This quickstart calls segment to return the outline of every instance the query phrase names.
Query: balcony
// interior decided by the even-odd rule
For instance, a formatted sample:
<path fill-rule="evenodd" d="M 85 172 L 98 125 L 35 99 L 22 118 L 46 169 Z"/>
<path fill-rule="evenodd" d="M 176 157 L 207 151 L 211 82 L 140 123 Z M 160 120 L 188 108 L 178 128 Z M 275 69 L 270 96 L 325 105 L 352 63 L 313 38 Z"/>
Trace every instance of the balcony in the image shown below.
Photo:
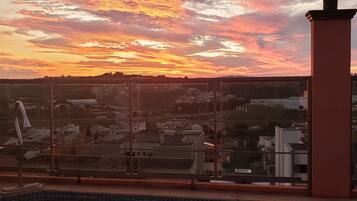
<path fill-rule="evenodd" d="M 99 182 L 119 182 L 123 179 L 129 183 L 155 184 L 155 179 L 160 179 L 168 183 L 183 182 L 175 184 L 192 188 L 211 188 L 216 185 L 223 189 L 233 189 L 248 185 L 257 185 L 271 189 L 290 189 L 298 193 L 307 192 L 310 184 L 309 163 L 309 130 L 308 105 L 309 77 L 282 77 L 278 78 L 197 79 L 178 79 L 121 81 L 115 80 L 79 80 L 73 79 L 53 80 L 12 80 L 2 81 L 0 85 L 1 117 L 0 123 L 1 167 L 3 177 L 8 178 L 8 174 L 16 171 L 17 141 L 13 123 L 13 111 L 15 100 L 21 100 L 24 104 L 33 128 L 24 134 L 24 170 L 28 178 L 62 180 L 76 178 L 73 182 L 84 183 Z"/>
<path fill-rule="evenodd" d="M 1 185 L 6 187 L 14 181 L 18 170 L 18 186 L 12 189 L 24 194 L 12 194 L 11 188 L 0 188 L 0 201 L 25 200 L 119 200 L 151 201 L 168 200 L 204 200 L 256 199 L 271 200 L 302 199 L 311 200 L 306 195 L 315 197 L 348 198 L 356 195 L 356 130 L 356 77 L 351 78 L 351 21 L 357 9 L 338 9 L 338 0 L 324 0 L 323 10 L 310 10 L 305 15 L 311 23 L 311 50 L 312 60 L 311 77 L 239 78 L 199 79 L 168 79 L 161 77 L 157 79 L 139 79 L 135 76 L 130 79 L 80 79 L 70 78 L 26 80 L 0 80 L 0 169 Z M 256 197 L 217 192 L 219 190 L 236 190 L 247 193 L 268 192 L 302 195 L 306 197 Z M 46 190 L 28 192 L 32 185 L 23 185 L 23 178 L 25 182 L 39 181 L 47 184 Z M 24 136 L 22 140 L 18 117 L 19 108 L 23 116 Z M 234 44 L 228 51 L 243 53 L 241 44 Z M 127 191 L 136 191 L 143 186 L 148 188 L 128 196 Z M 180 191 L 169 191 L 168 187 L 181 187 Z M 205 198 L 195 199 L 196 194 L 205 194 Z M 97 46 L 102 47 L 99 42 L 90 42 Z M 31 187 L 44 187 L 36 183 Z M 99 188 L 99 184 L 112 185 Z M 165 187 L 163 191 L 157 191 L 158 187 Z M 191 193 L 186 188 L 197 191 Z M 13 54 L 2 53 L 7 57 Z M 126 186 L 117 189 L 121 184 Z M 149 195 L 153 190 L 154 196 Z M 29 115 L 29 122 L 25 110 Z"/>
<path fill-rule="evenodd" d="M 296 195 L 308 195 L 311 187 L 311 124 L 309 95 L 311 90 L 310 77 L 268 77 L 264 78 L 185 79 L 126 80 L 56 79 L 26 80 L 2 80 L 0 84 L 0 126 L 0 160 L 0 174 L 4 181 L 16 181 L 18 148 L 15 130 L 13 125 L 15 100 L 21 100 L 24 104 L 33 128 L 24 133 L 23 167 L 25 174 L 25 181 L 40 181 L 48 183 L 97 184 L 143 186 L 168 186 L 195 189 L 236 190 L 249 193 L 258 192 L 292 193 Z M 357 77 L 352 77 L 352 102 L 355 103 Z M 354 122 L 355 107 L 353 103 L 352 114 L 353 139 L 355 135 Z M 353 140 L 352 167 L 355 167 L 355 141 Z M 354 168 L 352 174 L 353 188 L 357 183 Z"/>

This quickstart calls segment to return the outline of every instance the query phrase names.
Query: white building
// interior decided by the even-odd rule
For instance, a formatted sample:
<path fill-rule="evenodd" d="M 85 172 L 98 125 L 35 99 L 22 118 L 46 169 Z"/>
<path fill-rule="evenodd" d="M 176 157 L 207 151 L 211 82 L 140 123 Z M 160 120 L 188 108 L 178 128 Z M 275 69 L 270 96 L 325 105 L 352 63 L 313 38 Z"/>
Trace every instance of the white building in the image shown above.
<path fill-rule="evenodd" d="M 97 105 L 98 103 L 99 102 L 95 99 L 69 99 L 65 101 L 68 102 L 72 104 L 77 107 L 84 108 L 87 106 L 93 107 Z"/>
<path fill-rule="evenodd" d="M 302 110 L 306 110 L 308 106 L 308 98 L 306 97 L 291 97 L 287 99 L 252 99 L 250 103 L 252 104 L 269 106 L 272 107 L 279 106 L 283 107 L 287 109 Z"/>
<path fill-rule="evenodd" d="M 307 161 L 308 155 L 300 153 L 307 153 L 307 145 L 300 142 L 303 137 L 304 139 L 304 134 L 301 129 L 289 128 L 285 128 L 275 127 L 275 152 L 279 152 L 275 154 L 275 177 L 299 177 L 303 180 L 307 180 L 307 165 L 308 159 Z"/>
<path fill-rule="evenodd" d="M 187 129 L 168 134 L 162 131 L 161 132 L 155 131 L 143 131 L 136 134 L 132 144 L 133 152 L 133 156 L 137 162 L 133 165 L 141 171 L 152 172 L 190 173 L 204 173 L 205 167 L 204 138 L 204 134 L 201 126 L 197 125 L 193 125 L 191 129 Z M 129 156 L 129 142 L 125 142 L 120 145 L 120 147 L 123 151 L 122 156 Z"/>
<path fill-rule="evenodd" d="M 76 125 L 72 123 L 68 124 L 64 126 L 57 129 L 55 130 L 61 135 L 63 135 L 80 133 L 80 130 L 79 125 Z"/>
<path fill-rule="evenodd" d="M 130 128 L 128 123 L 123 121 L 119 121 L 114 124 L 111 124 L 109 127 L 109 135 L 122 135 L 128 133 Z M 132 132 L 134 133 L 138 133 L 138 132 L 146 130 L 146 122 L 144 121 L 133 121 L 132 124 Z"/>
<path fill-rule="evenodd" d="M 26 132 L 23 133 L 23 142 L 25 143 L 34 142 L 41 143 L 49 139 L 50 133 L 49 129 L 45 128 L 32 128 Z M 12 137 L 3 144 L 5 145 L 18 145 L 18 138 Z"/>

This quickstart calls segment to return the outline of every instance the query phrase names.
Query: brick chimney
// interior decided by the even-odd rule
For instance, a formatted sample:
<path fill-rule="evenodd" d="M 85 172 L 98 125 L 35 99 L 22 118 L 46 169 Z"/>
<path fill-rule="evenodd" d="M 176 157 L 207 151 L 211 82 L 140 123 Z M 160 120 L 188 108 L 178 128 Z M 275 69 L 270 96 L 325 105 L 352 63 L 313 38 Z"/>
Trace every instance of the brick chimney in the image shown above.
<path fill-rule="evenodd" d="M 349 198 L 351 193 L 351 95 L 351 75 L 350 71 L 351 55 L 351 20 L 354 16 L 357 10 L 355 9 L 338 10 L 338 0 L 324 0 L 324 10 L 311 10 L 305 15 L 311 23 L 312 44 L 311 55 L 312 66 L 311 71 L 312 90 L 310 110 L 312 119 L 311 138 L 312 155 L 311 178 L 311 190 L 312 196 L 321 197 Z"/>

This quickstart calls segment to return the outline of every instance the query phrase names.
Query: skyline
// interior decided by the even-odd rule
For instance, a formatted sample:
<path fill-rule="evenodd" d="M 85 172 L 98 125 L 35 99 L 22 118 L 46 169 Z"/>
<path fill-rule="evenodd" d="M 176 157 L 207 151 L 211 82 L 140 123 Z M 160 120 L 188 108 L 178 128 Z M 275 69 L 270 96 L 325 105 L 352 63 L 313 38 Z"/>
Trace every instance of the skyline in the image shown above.
<path fill-rule="evenodd" d="M 135 0 L 1 0 L 0 17 L 0 78 L 34 78 L 46 76 L 89 76 L 118 71 L 130 74 L 178 76 L 199 77 L 240 76 L 279 76 L 310 75 L 310 24 L 304 16 L 305 11 L 322 8 L 322 0 L 275 0 L 267 5 L 266 0 L 159 0 L 151 1 Z M 357 21 L 352 19 L 352 73 L 357 72 Z M 339 8 L 357 8 L 357 2 L 353 0 L 341 0 Z"/>

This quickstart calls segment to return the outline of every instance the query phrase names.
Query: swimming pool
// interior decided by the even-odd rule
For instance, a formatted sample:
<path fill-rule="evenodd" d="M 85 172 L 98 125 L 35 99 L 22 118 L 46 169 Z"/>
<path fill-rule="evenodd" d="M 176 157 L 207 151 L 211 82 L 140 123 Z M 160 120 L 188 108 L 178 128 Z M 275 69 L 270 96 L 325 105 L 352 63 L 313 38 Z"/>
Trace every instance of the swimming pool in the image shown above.
<path fill-rule="evenodd" d="M 191 198 L 179 197 L 167 197 L 147 195 L 125 195 L 111 194 L 89 193 L 72 192 L 54 191 L 48 191 L 43 191 L 35 192 L 31 193 L 27 193 L 19 195 L 0 197 L 0 201 L 222 201 L 224 200 L 204 199 Z"/>

